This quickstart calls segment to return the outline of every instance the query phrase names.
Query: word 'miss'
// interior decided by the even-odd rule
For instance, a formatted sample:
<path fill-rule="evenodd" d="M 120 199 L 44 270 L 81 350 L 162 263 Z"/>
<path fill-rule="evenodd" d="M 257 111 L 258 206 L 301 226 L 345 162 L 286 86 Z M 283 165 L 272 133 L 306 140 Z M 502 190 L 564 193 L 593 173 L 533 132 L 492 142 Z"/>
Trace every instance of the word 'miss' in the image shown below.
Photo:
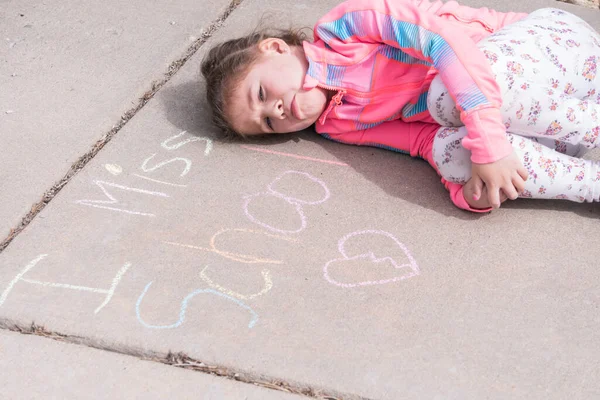
<path fill-rule="evenodd" d="M 149 217 L 155 217 L 154 213 L 137 210 L 126 209 L 118 207 L 119 201 L 107 188 L 114 188 L 119 190 L 152 196 L 167 198 L 170 195 L 162 191 L 155 191 L 123 185 L 113 182 L 101 180 L 94 180 L 93 183 L 99 187 L 108 200 L 94 200 L 86 199 L 74 201 L 75 203 L 91 207 L 110 210 L 122 213 L 130 214 Z M 181 171 L 178 170 L 180 179 L 190 172 L 192 165 L 192 161 L 184 157 L 175 157 L 157 162 L 152 160 L 157 156 L 156 152 L 145 159 L 139 168 L 145 173 L 150 173 L 173 164 L 178 164 Z M 191 137 L 171 143 L 185 135 L 188 131 L 183 131 L 161 142 L 161 147 L 170 152 L 176 150 L 189 143 L 203 140 L 206 144 L 203 155 L 208 156 L 212 150 L 213 145 L 211 139 L 204 137 Z M 187 185 L 155 179 L 148 176 L 134 173 L 132 176 L 166 186 L 187 188 Z M 107 171 L 116 176 L 122 172 L 122 168 L 118 165 L 114 164 L 106 164 L 105 167 Z"/>

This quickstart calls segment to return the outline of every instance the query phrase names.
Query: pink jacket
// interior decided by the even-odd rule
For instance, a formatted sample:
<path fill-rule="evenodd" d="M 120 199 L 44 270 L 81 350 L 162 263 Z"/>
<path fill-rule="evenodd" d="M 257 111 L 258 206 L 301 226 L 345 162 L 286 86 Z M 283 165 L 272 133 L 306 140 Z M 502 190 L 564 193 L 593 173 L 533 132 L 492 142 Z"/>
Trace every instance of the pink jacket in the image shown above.
<path fill-rule="evenodd" d="M 317 22 L 314 29 L 314 43 L 304 42 L 304 52 L 310 64 L 304 84 L 305 90 L 318 86 L 338 92 L 316 124 L 317 132 L 333 140 L 345 143 L 382 147 L 425 158 L 435 167 L 431 155 L 432 136 L 439 128 L 428 112 L 426 102 L 429 83 L 439 73 L 461 113 L 461 119 L 468 131 L 462 145 L 471 151 L 473 163 L 488 163 L 503 158 L 512 152 L 500 114 L 501 99 L 499 89 L 485 56 L 476 46 L 476 42 L 505 25 L 522 18 L 527 14 L 501 13 L 485 8 L 477 9 L 461 6 L 454 1 L 431 3 L 427 0 L 349 0 L 337 6 Z M 461 208 L 470 209 L 462 196 L 461 186 L 443 180 L 455 204 Z"/>

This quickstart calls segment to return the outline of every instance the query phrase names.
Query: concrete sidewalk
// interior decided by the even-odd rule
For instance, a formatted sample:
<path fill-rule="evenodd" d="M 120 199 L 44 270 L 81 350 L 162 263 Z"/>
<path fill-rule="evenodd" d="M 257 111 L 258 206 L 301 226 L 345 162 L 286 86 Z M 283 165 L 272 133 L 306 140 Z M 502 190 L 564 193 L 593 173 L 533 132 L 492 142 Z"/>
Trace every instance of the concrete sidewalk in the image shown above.
<path fill-rule="evenodd" d="M 0 334 L 0 368 L 3 372 L 0 376 L 0 387 L 2 387 L 2 400 L 43 398 L 48 399 L 165 399 L 169 398 L 215 400 L 228 399 L 259 400 L 300 400 L 304 397 L 283 393 L 181 368 L 168 366 L 152 361 L 143 360 L 93 348 L 66 343 L 34 335 L 24 335 L 2 330 Z"/>
<path fill-rule="evenodd" d="M 123 52 L 98 60 L 98 51 L 88 51 L 80 31 L 72 37 L 74 18 L 47 17 L 48 8 L 30 6 L 57 37 L 82 44 L 68 60 L 61 52 L 46 51 L 64 65 L 74 58 L 99 69 L 76 68 L 85 83 L 63 77 L 77 92 L 96 91 L 71 99 L 60 91 L 39 115 L 33 112 L 48 96 L 33 97 L 39 86 L 49 95 L 55 88 L 38 66 L 27 82 L 0 95 L 0 105 L 17 111 L 2 115 L 2 154 L 11 168 L 2 171 L 9 191 L 3 191 L 1 231 L 15 226 L 33 203 L 108 131 L 175 59 L 181 58 L 192 39 L 211 27 L 214 34 L 64 187 L 0 255 L 0 329 L 35 333 L 43 338 L 0 331 L 0 360 L 14 366 L 20 354 L 29 350 L 23 366 L 37 364 L 66 375 L 70 386 L 52 383 L 49 388 L 57 398 L 105 398 L 107 386 L 115 398 L 131 398 L 143 395 L 235 399 L 323 398 L 336 399 L 587 399 L 600 397 L 598 289 L 600 246 L 598 235 L 599 206 L 557 202 L 517 201 L 487 216 L 470 215 L 453 207 L 433 171 L 421 161 L 379 149 L 344 146 L 308 133 L 244 144 L 220 142 L 209 122 L 198 73 L 199 61 L 212 43 L 250 30 L 267 9 L 275 20 L 309 26 L 337 2 L 286 2 L 245 0 L 219 25 L 226 3 L 195 4 L 131 5 L 121 13 L 123 32 L 145 28 L 138 41 L 117 35 L 113 44 Z M 469 0 L 463 4 L 522 12 L 549 5 L 573 11 L 600 29 L 600 12 L 544 0 L 520 4 Z M 39 398 L 48 375 L 31 381 L 24 372 L 12 368 L 0 381 L 14 398 Z M 217 378 L 133 358 L 167 361 L 176 353 L 190 365 L 202 365 L 222 376 Z M 42 130 L 21 130 L 21 125 L 52 126 L 69 120 L 92 128 L 87 133 L 54 131 L 54 140 Z M 105 33 L 115 9 L 106 4 L 93 13 L 81 4 L 80 16 L 92 17 Z M 18 62 L 29 65 L 26 56 L 0 65 L 3 80 Z M 7 13 L 17 28 L 21 4 L 11 3 Z M 108 79 L 99 72 L 113 58 L 119 65 Z M 127 364 L 127 375 L 102 374 Z M 69 369 L 75 360 L 81 360 L 85 374 Z M 39 61 L 51 70 L 54 58 Z M 94 48 L 101 49 L 106 38 L 98 38 Z M 179 20 L 165 9 L 176 10 Z"/>
<path fill-rule="evenodd" d="M 136 0 L 126 2 L 111 0 L 101 2 L 55 1 L 13 1 L 3 2 L 0 8 L 0 89 L 0 146 L 3 164 L 0 174 L 4 189 L 0 193 L 0 237 L 4 238 L 55 183 L 60 182 L 71 166 L 92 149 L 95 142 L 100 141 L 136 107 L 155 81 L 161 81 L 174 62 L 184 57 L 203 30 L 210 27 L 230 6 L 229 0 L 205 0 L 201 4 L 188 0 L 174 2 L 163 0 L 148 2 Z"/>

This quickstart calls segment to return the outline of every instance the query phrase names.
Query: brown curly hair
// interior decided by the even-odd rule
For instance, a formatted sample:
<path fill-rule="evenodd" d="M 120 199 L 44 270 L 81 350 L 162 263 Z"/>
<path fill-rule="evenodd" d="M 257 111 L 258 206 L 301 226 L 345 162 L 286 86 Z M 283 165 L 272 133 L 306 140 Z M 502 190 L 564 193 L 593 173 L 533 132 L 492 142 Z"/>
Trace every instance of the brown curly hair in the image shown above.
<path fill-rule="evenodd" d="M 219 43 L 213 46 L 205 56 L 201 64 L 201 72 L 206 82 L 206 98 L 211 108 L 213 122 L 223 133 L 226 138 L 244 137 L 235 131 L 226 117 L 226 108 L 231 98 L 233 90 L 259 57 L 258 44 L 266 38 L 277 38 L 285 41 L 290 46 L 301 46 L 303 41 L 308 40 L 306 33 L 301 29 L 277 29 L 268 28 L 257 30 L 249 35 Z"/>

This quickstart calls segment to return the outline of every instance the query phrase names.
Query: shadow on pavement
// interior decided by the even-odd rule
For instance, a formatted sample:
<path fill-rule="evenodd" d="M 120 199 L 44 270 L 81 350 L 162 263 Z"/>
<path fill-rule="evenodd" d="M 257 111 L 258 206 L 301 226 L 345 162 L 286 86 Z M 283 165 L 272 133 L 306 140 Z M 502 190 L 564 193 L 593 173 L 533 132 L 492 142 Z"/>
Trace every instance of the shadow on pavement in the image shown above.
<path fill-rule="evenodd" d="M 444 215 L 466 220 L 475 220 L 489 215 L 471 213 L 458 209 L 454 206 L 434 170 L 423 160 L 413 158 L 407 155 L 370 147 L 344 145 L 327 140 L 308 130 L 296 134 L 261 137 L 247 140 L 233 140 L 221 138 L 218 131 L 210 124 L 210 110 L 204 97 L 204 83 L 199 76 L 198 81 L 189 81 L 182 84 L 165 87 L 158 94 L 168 121 L 179 129 L 185 130 L 194 135 L 208 136 L 216 142 L 235 144 L 243 143 L 267 146 L 292 141 L 306 141 L 317 143 L 338 160 L 346 163 L 366 179 L 374 183 L 389 195 L 401 199 Z M 579 204 L 565 201 L 533 200 L 521 199 L 513 202 L 508 201 L 503 204 L 502 209 L 551 210 L 561 212 L 571 212 L 587 218 L 600 219 L 600 204 Z"/>

